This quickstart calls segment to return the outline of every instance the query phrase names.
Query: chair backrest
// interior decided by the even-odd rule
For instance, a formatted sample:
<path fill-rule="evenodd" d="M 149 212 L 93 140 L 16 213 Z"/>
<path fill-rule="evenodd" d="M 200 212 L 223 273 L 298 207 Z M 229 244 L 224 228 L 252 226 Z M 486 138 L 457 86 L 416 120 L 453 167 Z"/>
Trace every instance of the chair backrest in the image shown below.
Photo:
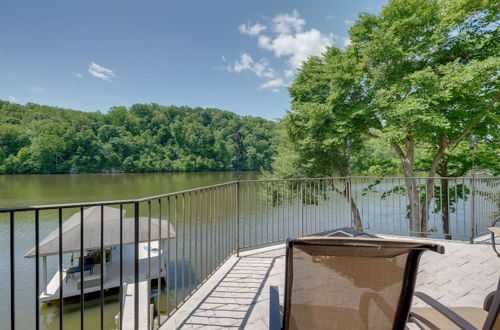
<path fill-rule="evenodd" d="M 493 301 L 489 307 L 488 315 L 487 316 L 483 329 L 500 329 L 500 277 L 497 285 L 497 289 L 494 295 Z"/>
<path fill-rule="evenodd" d="M 406 323 L 410 309 L 420 255 L 427 250 L 444 253 L 444 248 L 439 245 L 407 240 L 323 237 L 304 237 L 288 241 L 286 260 L 285 302 L 284 306 L 283 327 L 289 329 L 402 329 Z"/>

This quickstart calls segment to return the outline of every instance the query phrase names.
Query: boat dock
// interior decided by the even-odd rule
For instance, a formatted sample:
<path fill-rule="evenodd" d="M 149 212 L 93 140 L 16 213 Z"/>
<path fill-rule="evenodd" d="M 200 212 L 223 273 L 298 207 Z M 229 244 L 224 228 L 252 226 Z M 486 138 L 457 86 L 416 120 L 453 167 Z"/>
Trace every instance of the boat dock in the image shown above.
<path fill-rule="evenodd" d="M 113 248 L 113 262 L 105 263 L 104 272 L 104 281 L 103 286 L 104 290 L 120 287 L 120 275 L 119 248 Z M 123 255 L 124 253 L 122 272 L 123 270 L 123 280 L 126 284 L 134 282 L 134 266 L 133 259 L 129 257 L 134 255 L 134 245 L 123 246 Z M 84 271 L 84 294 L 100 291 L 100 283 L 101 273 L 100 264 L 95 264 L 91 275 L 89 271 Z M 80 290 L 81 282 L 79 273 L 73 278 L 63 271 L 63 298 L 79 296 L 81 292 Z M 58 270 L 48 283 L 40 295 L 40 302 L 56 300 L 60 298 L 59 274 Z M 145 279 L 148 267 L 148 243 L 139 243 L 139 279 Z M 157 278 L 158 260 L 158 253 L 156 252 L 158 247 L 158 241 L 151 241 L 151 278 Z M 164 276 L 165 266 L 163 266 L 160 276 Z"/>
<path fill-rule="evenodd" d="M 139 308 L 138 319 L 139 329 L 147 329 L 148 319 L 148 308 L 150 315 L 150 321 L 153 322 L 153 315 L 154 307 L 148 303 L 148 280 L 144 280 L 139 283 Z M 123 315 L 123 319 L 122 330 L 131 330 L 135 329 L 134 326 L 134 299 L 134 290 L 135 288 L 133 283 L 123 285 L 125 294 L 123 298 L 123 310 L 121 315 Z M 118 328 L 120 315 L 117 315 L 116 323 Z"/>

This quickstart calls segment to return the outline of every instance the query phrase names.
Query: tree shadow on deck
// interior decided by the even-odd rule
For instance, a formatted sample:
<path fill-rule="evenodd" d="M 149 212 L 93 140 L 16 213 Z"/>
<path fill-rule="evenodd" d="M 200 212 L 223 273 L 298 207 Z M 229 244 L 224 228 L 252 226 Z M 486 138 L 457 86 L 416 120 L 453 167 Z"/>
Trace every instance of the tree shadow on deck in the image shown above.
<path fill-rule="evenodd" d="M 191 312 L 179 326 L 178 328 L 245 328 L 257 302 L 268 298 L 268 296 L 264 291 L 272 270 L 278 259 L 284 259 L 284 247 L 242 256 L 236 262 L 219 281 Z"/>

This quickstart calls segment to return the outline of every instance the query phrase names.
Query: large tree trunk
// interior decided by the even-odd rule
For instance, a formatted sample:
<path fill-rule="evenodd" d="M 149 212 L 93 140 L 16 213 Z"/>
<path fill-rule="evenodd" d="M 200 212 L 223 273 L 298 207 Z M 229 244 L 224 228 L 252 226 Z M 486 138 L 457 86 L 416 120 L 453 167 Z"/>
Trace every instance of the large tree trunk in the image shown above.
<path fill-rule="evenodd" d="M 450 234 L 450 213 L 448 201 L 449 197 L 449 179 L 442 179 L 448 177 L 448 158 L 442 158 L 440 166 L 440 176 L 442 177 L 441 182 L 441 198 L 442 210 L 441 208 L 442 214 L 442 226 L 444 238 L 451 241 L 452 237 Z"/>
<path fill-rule="evenodd" d="M 359 230 L 363 230 L 362 218 L 356 203 L 352 195 L 351 180 L 346 178 L 343 180 L 344 190 L 340 190 L 336 188 L 333 179 L 331 183 L 332 190 L 336 192 L 342 196 L 346 199 L 347 203 L 350 203 L 350 214 L 352 221 L 354 227 Z"/>
<path fill-rule="evenodd" d="M 405 176 L 405 182 L 410 209 L 409 219 L 410 221 L 410 230 L 412 234 L 417 234 L 419 237 L 421 232 L 420 221 L 420 207 L 418 189 L 417 183 L 416 179 L 412 176 Z"/>
<path fill-rule="evenodd" d="M 346 194 L 345 195 L 346 199 L 348 199 L 348 203 L 350 203 L 351 221 L 352 219 L 351 225 L 354 225 L 355 228 L 362 231 L 363 227 L 361 217 L 353 196 L 352 191 L 352 178 L 351 180 L 350 178 L 345 180 L 344 184 L 345 186 L 345 190 Z"/>
<path fill-rule="evenodd" d="M 414 175 L 414 141 L 408 137 L 405 143 L 406 153 L 404 153 L 400 146 L 396 144 L 392 144 L 398 154 L 401 162 L 405 179 L 406 190 L 409 202 L 410 212 L 409 211 L 410 231 L 412 235 L 421 233 L 420 222 L 420 207 L 418 190 L 417 181 Z"/>
<path fill-rule="evenodd" d="M 421 226 L 422 236 L 427 236 L 428 228 L 429 213 L 430 205 L 434 196 L 434 188 L 435 178 L 437 167 L 441 160 L 441 157 L 445 149 L 446 145 L 446 135 L 441 140 L 441 144 L 439 148 L 434 156 L 428 176 L 426 183 L 425 199 L 422 205 L 421 216 Z"/>
<path fill-rule="evenodd" d="M 358 208 L 354 200 L 351 195 L 350 201 L 351 205 L 351 211 L 354 227 L 359 230 L 363 230 L 363 226 L 361 216 Z"/>

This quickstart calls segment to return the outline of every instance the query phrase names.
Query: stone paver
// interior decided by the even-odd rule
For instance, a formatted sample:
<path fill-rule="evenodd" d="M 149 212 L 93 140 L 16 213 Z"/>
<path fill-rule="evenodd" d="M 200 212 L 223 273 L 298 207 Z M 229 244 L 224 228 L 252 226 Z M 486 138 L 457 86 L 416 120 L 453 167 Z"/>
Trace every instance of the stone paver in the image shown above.
<path fill-rule="evenodd" d="M 160 329 L 268 329 L 269 299 L 269 286 L 276 285 L 280 287 L 280 301 L 283 302 L 284 271 L 285 264 L 284 260 L 285 246 L 282 244 L 248 251 L 240 253 L 240 258 L 231 257 Z M 417 280 L 416 290 L 426 293 L 448 306 L 473 306 L 482 307 L 484 297 L 495 289 L 500 275 L 500 259 L 494 254 L 490 244 L 468 244 L 459 242 L 439 240 L 438 243 L 444 245 L 446 251 L 444 255 L 428 252 L 424 253 L 421 260 Z M 414 306 L 426 306 L 416 297 L 413 302 Z"/>

